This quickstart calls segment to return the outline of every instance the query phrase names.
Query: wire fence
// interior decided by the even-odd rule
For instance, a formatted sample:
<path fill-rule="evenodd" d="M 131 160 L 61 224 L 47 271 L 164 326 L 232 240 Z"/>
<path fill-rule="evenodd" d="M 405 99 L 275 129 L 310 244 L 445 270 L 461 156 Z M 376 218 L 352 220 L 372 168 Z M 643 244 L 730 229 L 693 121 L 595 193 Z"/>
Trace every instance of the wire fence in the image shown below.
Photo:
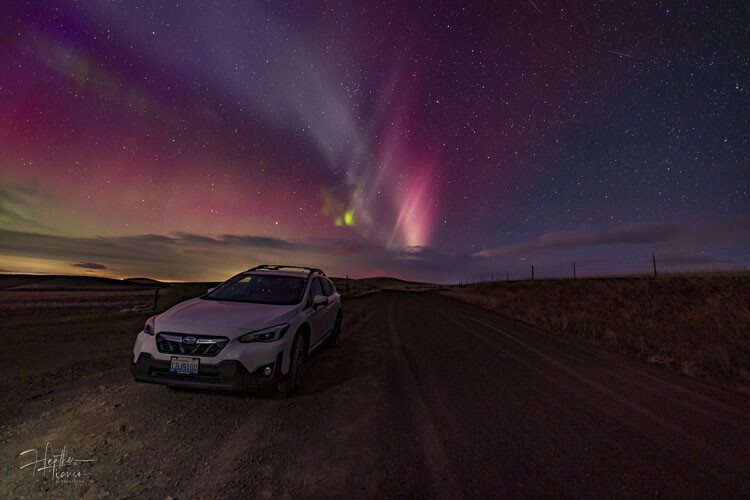
<path fill-rule="evenodd" d="M 508 268 L 469 274 L 451 283 L 415 283 L 405 282 L 401 285 L 388 286 L 384 288 L 416 291 L 421 290 L 442 290 L 482 283 L 490 283 L 556 279 L 579 279 L 637 277 L 657 279 L 664 277 L 679 275 L 726 275 L 737 274 L 742 275 L 750 273 L 747 264 L 736 263 L 739 254 L 741 261 L 750 262 L 750 244 L 742 247 L 714 248 L 708 252 L 689 255 L 661 254 L 653 252 L 628 258 L 623 257 L 609 260 L 576 259 L 551 265 L 547 264 L 527 263 L 521 267 L 516 263 Z M 353 297 L 381 290 L 369 280 L 350 279 L 348 277 L 336 283 L 339 293 L 346 297 Z"/>
<path fill-rule="evenodd" d="M 649 277 L 657 278 L 662 275 L 697 275 L 737 273 L 747 273 L 750 262 L 750 245 L 732 247 L 713 248 L 698 252 L 674 253 L 649 252 L 629 257 L 625 256 L 608 259 L 571 259 L 566 262 L 559 262 L 550 265 L 540 264 L 531 260 L 520 266 L 516 263 L 503 270 L 475 273 L 458 280 L 460 285 L 488 282 L 533 280 L 540 279 L 575 279 L 605 277 Z"/>

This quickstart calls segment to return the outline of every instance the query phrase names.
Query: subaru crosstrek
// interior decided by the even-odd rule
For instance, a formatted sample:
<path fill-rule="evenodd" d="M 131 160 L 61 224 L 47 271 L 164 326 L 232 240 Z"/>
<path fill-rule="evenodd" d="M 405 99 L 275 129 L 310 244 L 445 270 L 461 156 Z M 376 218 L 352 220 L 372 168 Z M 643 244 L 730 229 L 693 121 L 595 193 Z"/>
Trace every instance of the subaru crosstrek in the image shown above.
<path fill-rule="evenodd" d="M 178 304 L 164 312 L 149 318 L 135 340 L 131 370 L 136 381 L 186 388 L 234 390 L 247 390 L 276 385 L 280 392 L 290 394 L 295 392 L 300 382 L 303 364 L 314 350 L 323 344 L 338 345 L 341 337 L 342 311 L 340 296 L 332 283 L 320 269 L 293 266 L 262 265 L 239 274 L 201 296 Z"/>

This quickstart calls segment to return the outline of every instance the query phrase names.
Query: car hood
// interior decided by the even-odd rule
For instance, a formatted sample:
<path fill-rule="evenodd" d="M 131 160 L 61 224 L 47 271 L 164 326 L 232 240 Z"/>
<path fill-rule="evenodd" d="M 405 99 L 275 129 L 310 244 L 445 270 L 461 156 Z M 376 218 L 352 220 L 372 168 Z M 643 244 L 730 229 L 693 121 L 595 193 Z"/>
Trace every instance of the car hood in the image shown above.
<path fill-rule="evenodd" d="M 156 332 L 169 332 L 190 334 L 221 335 L 233 338 L 242 334 L 288 322 L 294 315 L 297 305 L 288 306 L 211 300 L 195 298 L 176 305 L 155 318 Z"/>

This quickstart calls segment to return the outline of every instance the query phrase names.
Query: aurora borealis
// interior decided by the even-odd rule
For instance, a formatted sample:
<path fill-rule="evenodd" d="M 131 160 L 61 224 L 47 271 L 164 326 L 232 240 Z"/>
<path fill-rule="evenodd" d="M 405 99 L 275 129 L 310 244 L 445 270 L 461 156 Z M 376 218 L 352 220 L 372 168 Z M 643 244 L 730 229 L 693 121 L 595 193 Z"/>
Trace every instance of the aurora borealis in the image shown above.
<path fill-rule="evenodd" d="M 574 259 L 583 275 L 647 271 L 652 250 L 666 268 L 739 268 L 750 264 L 750 80 L 748 7 L 736 2 L 567 2 L 515 0 L 504 2 L 33 2 L 10 2 L 0 7 L 0 263 L 3 272 L 91 273 L 119 277 L 143 275 L 161 279 L 215 280 L 260 263 L 308 264 L 325 268 L 331 275 L 379 275 L 447 282 L 490 273 L 524 275 L 534 263 L 540 276 L 565 275 Z"/>

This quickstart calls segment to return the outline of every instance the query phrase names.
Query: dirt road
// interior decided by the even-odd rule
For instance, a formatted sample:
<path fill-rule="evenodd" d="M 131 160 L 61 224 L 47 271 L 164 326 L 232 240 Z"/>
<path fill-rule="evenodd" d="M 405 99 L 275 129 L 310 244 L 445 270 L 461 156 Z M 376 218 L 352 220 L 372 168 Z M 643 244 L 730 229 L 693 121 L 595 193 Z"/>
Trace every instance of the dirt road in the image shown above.
<path fill-rule="evenodd" d="M 1 466 L 0 497 L 174 498 L 271 497 L 428 497 L 455 498 L 564 496 L 569 497 L 642 497 L 646 496 L 739 497 L 750 495 L 750 403 L 745 396 L 710 387 L 674 373 L 589 347 L 571 344 L 477 308 L 433 293 L 383 292 L 345 302 L 344 342 L 340 348 L 319 350 L 308 364 L 302 393 L 288 400 L 271 394 L 235 395 L 179 391 L 133 382 L 127 370 L 132 339 L 146 317 L 124 314 L 53 321 L 44 317 L 6 322 L 0 329 L 5 345 L 0 357 L 6 375 L 0 385 L 5 396 L 0 404 Z M 75 467 L 87 474 L 73 482 L 54 482 L 51 475 L 20 468 L 34 457 L 33 449 L 41 456 L 48 441 L 56 454 L 65 446 L 68 456 L 86 461 Z"/>

